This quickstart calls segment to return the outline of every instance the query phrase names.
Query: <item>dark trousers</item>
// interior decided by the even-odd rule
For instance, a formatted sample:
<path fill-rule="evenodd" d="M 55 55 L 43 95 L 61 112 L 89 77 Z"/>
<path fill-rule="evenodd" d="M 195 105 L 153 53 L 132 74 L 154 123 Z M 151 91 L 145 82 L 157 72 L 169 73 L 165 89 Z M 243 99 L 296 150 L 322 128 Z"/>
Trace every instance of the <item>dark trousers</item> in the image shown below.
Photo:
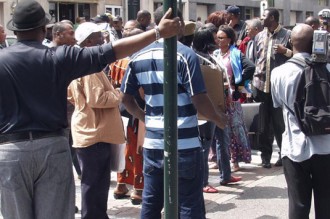
<path fill-rule="evenodd" d="M 253 99 L 257 102 L 262 102 L 265 104 L 264 121 L 265 122 L 264 131 L 260 136 L 258 148 L 260 148 L 261 153 L 261 157 L 264 162 L 270 162 L 273 150 L 272 145 L 273 145 L 274 135 L 278 146 L 281 150 L 282 138 L 282 134 L 285 129 L 283 115 L 281 108 L 274 108 L 273 105 L 272 98 L 270 93 L 265 93 L 253 87 L 252 92 L 253 90 Z"/>
<path fill-rule="evenodd" d="M 72 162 L 77 174 L 80 175 L 81 175 L 81 170 L 77 156 L 76 151 L 76 150 L 73 146 L 73 142 L 72 137 L 71 130 L 70 128 L 69 139 L 70 148 L 71 150 Z"/>
<path fill-rule="evenodd" d="M 208 180 L 209 176 L 209 172 L 208 159 L 210 148 L 212 143 L 213 143 L 215 128 L 216 127 L 214 123 L 210 122 L 208 122 L 204 124 L 199 126 L 199 130 L 203 152 L 204 172 L 203 187 L 207 186 L 209 184 Z"/>
<path fill-rule="evenodd" d="M 108 219 L 107 212 L 107 204 L 111 173 L 110 168 L 110 150 L 111 144 L 100 142 L 85 148 L 77 148 L 76 150 L 82 173 L 81 184 L 82 201 L 81 218 L 84 219 Z"/>
<path fill-rule="evenodd" d="M 330 219 L 330 155 L 314 155 L 309 159 L 302 162 L 295 162 L 286 157 L 283 158 L 283 166 L 288 188 L 289 204 L 289 219 L 308 219 L 310 211 L 312 196 L 312 192 L 314 196 L 315 219 Z"/>

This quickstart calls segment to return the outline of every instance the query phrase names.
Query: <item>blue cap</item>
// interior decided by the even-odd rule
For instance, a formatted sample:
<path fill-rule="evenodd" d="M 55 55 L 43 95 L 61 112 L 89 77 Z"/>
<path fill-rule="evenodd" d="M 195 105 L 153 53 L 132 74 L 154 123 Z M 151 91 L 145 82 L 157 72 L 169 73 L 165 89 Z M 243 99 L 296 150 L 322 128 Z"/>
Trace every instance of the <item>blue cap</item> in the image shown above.
<path fill-rule="evenodd" d="M 240 8 L 239 7 L 235 5 L 230 5 L 232 6 L 228 6 L 226 10 L 228 13 L 239 14 L 240 14 Z"/>

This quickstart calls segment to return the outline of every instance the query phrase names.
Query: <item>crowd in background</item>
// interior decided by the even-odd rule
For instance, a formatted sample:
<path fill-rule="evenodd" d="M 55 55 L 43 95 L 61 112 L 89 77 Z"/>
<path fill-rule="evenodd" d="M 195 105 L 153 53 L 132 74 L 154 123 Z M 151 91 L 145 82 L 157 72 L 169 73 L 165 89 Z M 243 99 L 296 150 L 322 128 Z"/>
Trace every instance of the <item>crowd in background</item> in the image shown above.
<path fill-rule="evenodd" d="M 185 165 L 195 165 L 198 159 L 200 164 L 193 172 L 187 170 L 179 172 L 179 212 L 182 217 L 201 219 L 205 217 L 203 193 L 219 193 L 217 186 L 224 186 L 244 180 L 239 176 L 240 162 L 251 163 L 251 147 L 261 150 L 262 168 L 272 168 L 270 161 L 273 151 L 274 138 L 280 150 L 278 161 L 273 165 L 282 166 L 282 136 L 286 129 L 282 109 L 274 105 L 271 84 L 271 75 L 274 69 L 282 65 L 294 55 L 295 51 L 291 42 L 291 30 L 284 28 L 279 21 L 279 11 L 274 8 L 267 8 L 261 17 L 243 21 L 240 17 L 240 8 L 233 5 L 224 10 L 211 13 L 204 23 L 199 17 L 195 20 L 183 21 L 182 15 L 178 15 L 184 27 L 178 35 L 179 107 L 178 147 L 180 162 Z M 66 131 L 70 146 L 73 165 L 81 182 L 82 194 L 82 218 L 107 218 L 107 203 L 109 192 L 111 171 L 117 171 L 117 184 L 113 194 L 116 199 L 129 198 L 133 204 L 142 204 L 141 218 L 159 218 L 163 206 L 162 181 L 164 130 L 163 121 L 162 77 L 159 72 L 163 71 L 163 43 L 157 26 L 164 14 L 162 8 L 156 10 L 153 21 L 150 11 L 142 10 L 138 12 L 135 20 L 123 21 L 122 17 L 108 13 L 96 16 L 88 21 L 83 17 L 77 17 L 74 23 L 68 20 L 46 25 L 45 38 L 42 43 L 55 51 L 61 46 L 68 47 L 87 48 L 110 43 L 141 34 L 149 30 L 155 30 L 156 42 L 136 53 L 110 63 L 96 73 L 82 77 L 77 77 L 68 84 L 67 113 L 69 126 Z M 251 103 L 264 103 L 263 121 L 266 126 L 257 141 L 252 141 L 246 126 L 242 104 Z M 222 92 L 223 105 L 218 109 L 213 108 L 206 89 L 207 80 L 203 83 L 203 72 L 206 68 L 220 74 L 219 82 Z M 320 12 L 319 17 L 308 17 L 305 23 L 315 30 L 322 29 L 328 30 L 328 21 L 322 17 L 324 12 Z M 219 185 L 210 185 L 208 181 L 209 168 L 219 169 Z M 3 26 L 0 25 L 0 46 L 6 38 Z M 197 119 L 197 111 L 205 117 Z M 123 124 L 122 116 L 128 119 Z M 187 176 L 192 173 L 195 177 Z"/>

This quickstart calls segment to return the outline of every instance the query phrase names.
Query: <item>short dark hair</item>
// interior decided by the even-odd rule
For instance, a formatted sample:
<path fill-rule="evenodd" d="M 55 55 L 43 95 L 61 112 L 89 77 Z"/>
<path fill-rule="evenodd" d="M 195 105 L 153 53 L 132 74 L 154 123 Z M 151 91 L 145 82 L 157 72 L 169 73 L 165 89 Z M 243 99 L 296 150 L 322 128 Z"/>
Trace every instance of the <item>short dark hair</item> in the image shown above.
<path fill-rule="evenodd" d="M 206 25 L 205 23 L 203 27 L 204 27 L 208 29 L 213 33 L 217 33 L 218 29 L 218 27 L 217 27 L 212 23 L 206 23 Z"/>
<path fill-rule="evenodd" d="M 220 26 L 218 31 L 220 31 L 220 30 L 224 32 L 227 36 L 227 37 L 231 39 L 231 40 L 230 44 L 233 45 L 235 44 L 236 40 L 236 35 L 235 30 L 231 27 L 227 25 L 222 25 Z"/>
<path fill-rule="evenodd" d="M 280 17 L 279 12 L 276 8 L 271 8 L 273 7 L 265 9 L 266 10 L 269 12 L 268 16 L 273 16 L 275 21 L 278 22 L 279 22 L 279 15 Z"/>
<path fill-rule="evenodd" d="M 149 17 L 150 16 L 151 18 L 151 13 L 149 11 L 145 10 L 141 10 L 137 12 L 137 20 L 147 17 Z"/>
<path fill-rule="evenodd" d="M 193 49 L 199 52 L 206 53 L 206 54 L 211 51 L 214 51 L 217 47 L 213 36 L 213 32 L 208 27 L 204 26 L 203 26 L 199 28 L 195 33 L 193 41 Z"/>
<path fill-rule="evenodd" d="M 160 21 L 164 15 L 165 14 L 164 11 L 163 6 L 161 6 L 157 8 L 154 13 L 154 19 L 157 26 L 160 22 Z M 177 15 L 182 21 L 183 19 L 182 14 L 180 10 L 178 8 L 177 11 Z"/>

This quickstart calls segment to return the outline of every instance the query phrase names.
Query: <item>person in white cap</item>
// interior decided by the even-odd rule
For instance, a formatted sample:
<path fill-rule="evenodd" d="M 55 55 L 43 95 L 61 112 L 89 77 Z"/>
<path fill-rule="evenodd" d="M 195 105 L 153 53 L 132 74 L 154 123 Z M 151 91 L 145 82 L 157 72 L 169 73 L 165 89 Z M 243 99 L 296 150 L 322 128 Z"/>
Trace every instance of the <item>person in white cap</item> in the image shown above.
<path fill-rule="evenodd" d="M 1 212 L 4 219 L 14 218 L 19 219 L 70 219 L 74 218 L 75 204 L 75 188 L 68 140 L 63 131 L 67 126 L 67 87 L 72 80 L 90 74 L 101 71 L 107 64 L 136 52 L 156 40 L 160 36 L 166 38 L 174 36 L 179 33 L 180 25 L 180 18 L 167 19 L 171 13 L 171 9 L 166 13 L 157 29 L 148 31 L 134 37 L 130 37 L 108 44 L 87 48 L 78 48 L 71 46 L 61 46 L 54 48 L 49 48 L 41 44 L 45 37 L 45 27 L 49 22 L 51 18 L 37 1 L 19 1 L 13 13 L 13 17 L 7 24 L 7 29 L 14 31 L 17 37 L 18 42 L 7 48 L 0 55 L 0 168 Z"/>
<path fill-rule="evenodd" d="M 104 72 L 100 72 L 79 78 L 72 81 L 68 88 L 68 99 L 74 106 L 74 111 L 72 115 L 71 127 L 73 143 L 81 168 L 81 190 L 82 196 L 81 211 L 82 219 L 103 218 L 107 218 L 107 203 L 110 184 L 110 160 L 115 159 L 111 154 L 111 147 L 116 146 L 112 144 L 123 144 L 125 141 L 124 130 L 119 109 L 119 105 L 121 101 L 120 91 L 114 88 Z M 94 46 L 103 44 L 103 35 L 101 32 L 101 27 L 94 23 L 86 22 L 76 28 L 75 36 L 78 45 L 82 48 Z"/>
<path fill-rule="evenodd" d="M 330 19 L 330 9 L 322 9 L 318 14 L 321 25 L 321 29 L 326 30 L 328 32 L 330 32 L 330 23 L 329 25 Z"/>

